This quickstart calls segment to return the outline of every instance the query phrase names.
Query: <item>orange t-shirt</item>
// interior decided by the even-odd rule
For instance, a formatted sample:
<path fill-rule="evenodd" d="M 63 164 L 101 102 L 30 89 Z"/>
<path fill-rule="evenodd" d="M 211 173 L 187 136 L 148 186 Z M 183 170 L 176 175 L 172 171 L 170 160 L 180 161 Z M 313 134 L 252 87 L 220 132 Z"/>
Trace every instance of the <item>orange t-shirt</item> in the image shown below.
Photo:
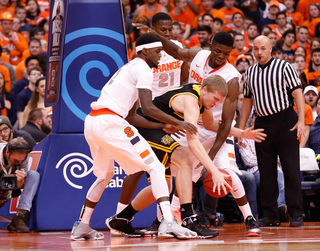
<path fill-rule="evenodd" d="M 317 18 L 313 20 L 309 23 L 309 26 L 307 26 L 309 31 L 309 39 L 312 39 L 315 35 L 315 28 L 318 23 L 320 23 L 320 17 L 318 18 Z"/>
<path fill-rule="evenodd" d="M 297 12 L 301 13 L 302 17 L 303 15 L 304 20 L 310 19 L 309 18 L 309 8 L 310 4 L 315 3 L 319 3 L 319 0 L 299 0 L 297 6 Z"/>
<path fill-rule="evenodd" d="M 304 47 L 306 51 L 306 52 L 308 56 L 310 52 L 311 54 L 310 48 L 310 44 L 307 43 L 305 47 Z M 297 48 L 298 46 L 299 48 L 298 42 L 296 42 L 291 46 L 292 50 L 296 50 Z"/>
<path fill-rule="evenodd" d="M 5 87 L 8 92 L 12 91 L 11 90 L 11 86 L 10 73 L 7 67 L 6 67 L 2 65 L 0 65 L 0 71 L 3 75 L 5 83 Z"/>
<path fill-rule="evenodd" d="M 239 56 L 244 54 L 248 51 L 245 50 L 244 49 L 242 53 L 235 52 L 237 51 L 234 49 L 233 48 L 228 59 L 229 63 L 233 65 L 234 66 L 236 66 L 236 62 L 237 62 Z"/>
<path fill-rule="evenodd" d="M 151 13 L 146 10 L 146 4 L 142 5 L 142 8 L 140 14 L 139 12 L 139 16 L 142 15 L 146 16 L 149 20 L 151 22 L 153 15 L 161 11 L 162 5 L 158 3 L 156 3 L 155 6 L 155 8 L 153 12 Z"/>
<path fill-rule="evenodd" d="M 298 12 L 296 11 L 291 13 L 287 12 L 286 11 L 287 21 L 287 22 L 292 23 L 296 26 L 301 26 L 304 21 L 303 16 Z"/>
<path fill-rule="evenodd" d="M 179 22 L 181 26 L 182 33 L 186 32 L 185 31 L 186 24 L 187 25 L 193 26 L 192 25 L 192 20 L 185 12 L 181 12 L 179 15 L 175 15 L 172 10 L 169 14 L 172 19 L 173 22 Z"/>
<path fill-rule="evenodd" d="M 190 7 L 188 4 L 186 8 L 184 11 L 189 17 L 190 15 L 191 20 L 194 20 L 196 17 L 197 16 Z M 198 5 L 200 8 L 201 2 L 201 0 L 192 0 L 192 4 L 194 5 Z M 191 29 L 195 29 L 197 27 L 195 23 L 196 22 L 192 22 L 191 27 Z"/>
<path fill-rule="evenodd" d="M 224 13 L 219 10 L 215 9 L 213 9 L 210 14 L 214 17 L 212 18 L 220 18 L 223 22 L 224 25 L 226 22 L 226 20 L 224 16 Z M 197 17 L 195 20 L 194 18 L 194 22 L 197 27 L 198 24 L 198 17 L 206 13 L 205 10 L 204 12 L 200 12 L 200 13 Z"/>
<path fill-rule="evenodd" d="M 245 16 L 243 12 L 239 9 L 235 7 L 232 9 L 227 9 L 224 7 L 218 10 L 225 14 L 224 15 L 226 21 L 224 27 L 224 31 L 226 32 L 232 30 L 234 26 L 232 22 L 232 17 L 234 13 L 239 12 L 243 15 L 243 17 Z"/>
<path fill-rule="evenodd" d="M 305 103 L 305 125 L 313 125 L 314 123 L 313 119 L 312 110 L 311 106 Z M 297 108 L 295 104 L 294 107 L 293 107 L 296 112 L 297 110 Z"/>

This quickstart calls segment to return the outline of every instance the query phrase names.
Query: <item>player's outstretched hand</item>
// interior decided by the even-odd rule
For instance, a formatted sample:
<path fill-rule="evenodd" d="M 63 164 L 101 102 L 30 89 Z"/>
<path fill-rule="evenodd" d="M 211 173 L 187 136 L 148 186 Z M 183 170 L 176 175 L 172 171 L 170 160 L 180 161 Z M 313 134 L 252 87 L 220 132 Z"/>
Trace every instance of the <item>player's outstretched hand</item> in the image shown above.
<path fill-rule="evenodd" d="M 158 34 L 152 29 L 148 26 L 144 24 L 138 23 L 132 23 L 133 26 L 140 30 L 145 30 L 146 33 L 150 33 L 154 35 Z"/>
<path fill-rule="evenodd" d="M 250 139 L 254 139 L 257 142 L 261 142 L 266 139 L 267 134 L 263 133 L 264 129 L 252 129 L 255 127 L 251 126 L 253 127 L 248 128 L 244 130 L 243 130 L 242 134 L 242 138 Z"/>
<path fill-rule="evenodd" d="M 217 169 L 212 173 L 212 179 L 214 183 L 213 187 L 213 191 L 218 191 L 218 195 L 220 195 L 223 190 L 224 194 L 227 194 L 226 186 L 227 187 L 231 189 L 233 189 L 232 188 L 225 179 L 225 177 L 230 177 L 230 175 L 228 175 L 224 174 Z"/>

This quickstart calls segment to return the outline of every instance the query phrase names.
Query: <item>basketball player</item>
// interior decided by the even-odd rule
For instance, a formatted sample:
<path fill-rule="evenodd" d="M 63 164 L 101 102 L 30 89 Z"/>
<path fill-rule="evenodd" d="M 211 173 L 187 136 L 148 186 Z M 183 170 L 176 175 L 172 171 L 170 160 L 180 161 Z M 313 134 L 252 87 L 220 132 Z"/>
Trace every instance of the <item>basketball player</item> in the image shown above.
<path fill-rule="evenodd" d="M 157 68 L 152 68 L 153 72 L 152 97 L 154 98 L 160 95 L 173 88 L 180 86 L 181 82 L 186 82 L 188 75 L 188 65 L 180 60 L 178 60 L 169 55 L 163 50 L 161 52 L 161 57 Z M 124 180 L 116 213 L 121 212 L 130 202 L 136 190 L 139 181 L 142 176 L 145 172 L 140 172 L 132 175 L 126 176 Z M 167 13 L 159 12 L 153 16 L 152 21 L 152 25 L 154 30 L 158 33 L 162 34 L 166 39 L 170 39 L 172 34 L 172 19 Z M 180 47 L 183 48 L 183 46 L 179 41 L 171 40 Z M 111 235 L 119 235 L 115 231 L 111 230 Z M 160 218 L 162 215 L 160 212 Z"/>
<path fill-rule="evenodd" d="M 227 86 L 225 80 L 216 74 L 207 78 L 203 84 L 188 84 L 178 88 L 169 91 L 153 100 L 154 105 L 164 112 L 176 118 L 196 125 L 201 113 L 207 130 L 217 130 L 219 125 L 219 121 L 213 121 L 211 108 L 221 102 L 227 94 Z M 202 227 L 197 218 L 193 213 L 191 201 L 192 197 L 192 184 L 191 179 L 192 171 L 192 167 L 188 156 L 190 155 L 186 149 L 178 144 L 171 136 L 160 130 L 137 127 L 140 132 L 152 147 L 160 161 L 165 164 L 170 163 L 178 168 L 177 172 L 181 172 L 180 176 L 176 179 L 183 177 L 183 181 L 177 182 L 177 189 L 182 201 L 182 213 L 183 221 L 182 225 L 197 233 L 199 238 L 211 238 L 218 235 L 218 231 L 213 230 Z M 197 136 L 187 132 L 187 140 L 189 144 L 189 149 L 193 153 L 209 172 L 213 174 L 213 178 L 215 185 L 220 184 L 227 184 L 224 179 L 224 175 L 219 172 L 205 151 Z M 116 215 L 106 220 L 107 224 L 112 221 L 114 217 L 120 217 L 128 220 L 133 218 L 134 214 L 154 202 L 155 198 L 151 195 L 153 194 L 150 186 L 141 191 L 128 207 Z M 261 136 L 261 131 L 251 131 L 251 129 L 244 131 L 234 128 L 231 133 L 238 136 L 256 138 Z M 137 120 L 133 114 L 125 119 L 134 124 Z M 147 116 L 139 109 L 138 114 L 154 122 L 158 122 Z M 218 191 L 220 192 L 220 185 L 218 185 Z M 226 192 L 224 185 L 223 187 L 224 192 Z M 161 224 L 159 230 L 161 229 Z"/>
<path fill-rule="evenodd" d="M 163 49 L 175 58 L 185 61 L 190 62 L 189 77 L 189 82 L 197 82 L 201 84 L 209 75 L 219 75 L 224 78 L 228 86 L 228 93 L 223 103 L 212 108 L 213 119 L 222 120 L 217 133 L 206 130 L 201 119 L 198 123 L 199 138 L 206 150 L 209 150 L 209 156 L 214 162 L 218 168 L 225 169 L 229 167 L 228 158 L 228 147 L 226 143 L 227 136 L 229 134 L 237 105 L 237 99 L 239 91 L 239 82 L 241 78 L 241 74 L 227 61 L 233 47 L 233 38 L 228 32 L 219 32 L 213 38 L 210 51 L 204 50 L 197 48 L 187 49 L 185 48 L 181 49 L 169 41 L 165 40 L 161 34 L 156 34 L 153 30 L 147 29 L 149 27 L 133 24 L 141 29 L 145 29 L 159 37 L 163 44 Z M 246 198 L 243 186 L 240 180 L 234 176 L 232 176 L 234 186 L 239 186 L 236 192 L 235 197 L 237 203 L 243 215 L 246 222 L 254 222 L 256 225 L 254 232 L 247 228 L 247 234 L 250 236 L 260 234 L 259 227 L 254 218 Z M 182 146 L 187 146 L 186 140 L 182 138 L 178 141 Z M 197 172 L 199 169 L 194 169 L 194 174 L 193 181 L 199 178 Z"/>
<path fill-rule="evenodd" d="M 180 226 L 173 219 L 170 209 L 169 194 L 164 175 L 165 168 L 159 161 L 146 140 L 140 135 L 135 127 L 131 125 L 124 119 L 132 108 L 140 101 L 142 111 L 152 117 L 168 124 L 150 123 L 144 126 L 167 130 L 173 126 L 179 129 L 185 129 L 191 133 L 196 133 L 196 127 L 190 123 L 178 120 L 166 114 L 154 106 L 151 99 L 152 73 L 151 67 L 157 67 L 162 46 L 158 38 L 150 34 L 144 34 L 136 41 L 136 51 L 138 57 L 119 69 L 103 88 L 99 99 L 91 104 L 92 111 L 85 119 L 84 135 L 89 145 L 94 162 L 93 169 L 97 179 L 89 190 L 81 212 L 79 221 L 74 224 L 71 234 L 71 240 L 96 239 L 104 239 L 104 234 L 93 229 L 89 226 L 92 213 L 104 190 L 113 176 L 115 159 L 128 174 L 141 170 L 149 172 L 154 195 L 160 205 L 164 218 L 159 236 L 165 236 L 169 233 L 178 238 L 184 239 L 197 237 L 196 233 Z M 144 235 L 133 229 L 129 220 L 118 218 L 114 218 L 110 225 L 128 236 L 139 237 Z"/>

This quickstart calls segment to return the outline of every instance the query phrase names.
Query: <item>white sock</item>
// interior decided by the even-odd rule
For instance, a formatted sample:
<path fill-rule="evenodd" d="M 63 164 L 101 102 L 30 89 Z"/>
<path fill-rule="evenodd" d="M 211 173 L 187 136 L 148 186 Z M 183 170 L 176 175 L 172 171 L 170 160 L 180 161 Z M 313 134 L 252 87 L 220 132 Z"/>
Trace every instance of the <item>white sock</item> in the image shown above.
<path fill-rule="evenodd" d="M 174 195 L 173 195 L 171 203 L 171 210 L 173 211 L 180 210 L 180 201 L 178 196 Z"/>
<path fill-rule="evenodd" d="M 252 216 L 251 207 L 250 209 L 249 203 L 244 204 L 246 205 L 240 206 L 239 207 L 239 208 L 241 211 L 243 215 L 244 219 L 245 221 L 248 216 Z"/>
<path fill-rule="evenodd" d="M 159 203 L 159 205 L 161 209 L 163 216 L 164 219 L 170 222 L 174 221 L 173 220 L 173 219 L 170 207 L 170 202 L 168 201 L 163 201 Z"/>
<path fill-rule="evenodd" d="M 128 206 L 128 204 L 125 204 L 118 202 L 117 207 L 116 214 L 119 214 L 122 210 Z"/>

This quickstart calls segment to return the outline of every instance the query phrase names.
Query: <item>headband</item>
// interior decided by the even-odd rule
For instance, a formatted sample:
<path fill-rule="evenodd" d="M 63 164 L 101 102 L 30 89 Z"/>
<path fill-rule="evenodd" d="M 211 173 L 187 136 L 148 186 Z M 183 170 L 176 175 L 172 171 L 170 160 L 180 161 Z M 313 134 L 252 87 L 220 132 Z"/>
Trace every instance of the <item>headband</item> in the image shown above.
<path fill-rule="evenodd" d="M 162 47 L 162 43 L 160 41 L 156 41 L 158 42 L 155 42 L 144 44 L 137 46 L 136 47 L 136 52 L 142 51 L 142 49 L 149 49 L 158 47 Z"/>

